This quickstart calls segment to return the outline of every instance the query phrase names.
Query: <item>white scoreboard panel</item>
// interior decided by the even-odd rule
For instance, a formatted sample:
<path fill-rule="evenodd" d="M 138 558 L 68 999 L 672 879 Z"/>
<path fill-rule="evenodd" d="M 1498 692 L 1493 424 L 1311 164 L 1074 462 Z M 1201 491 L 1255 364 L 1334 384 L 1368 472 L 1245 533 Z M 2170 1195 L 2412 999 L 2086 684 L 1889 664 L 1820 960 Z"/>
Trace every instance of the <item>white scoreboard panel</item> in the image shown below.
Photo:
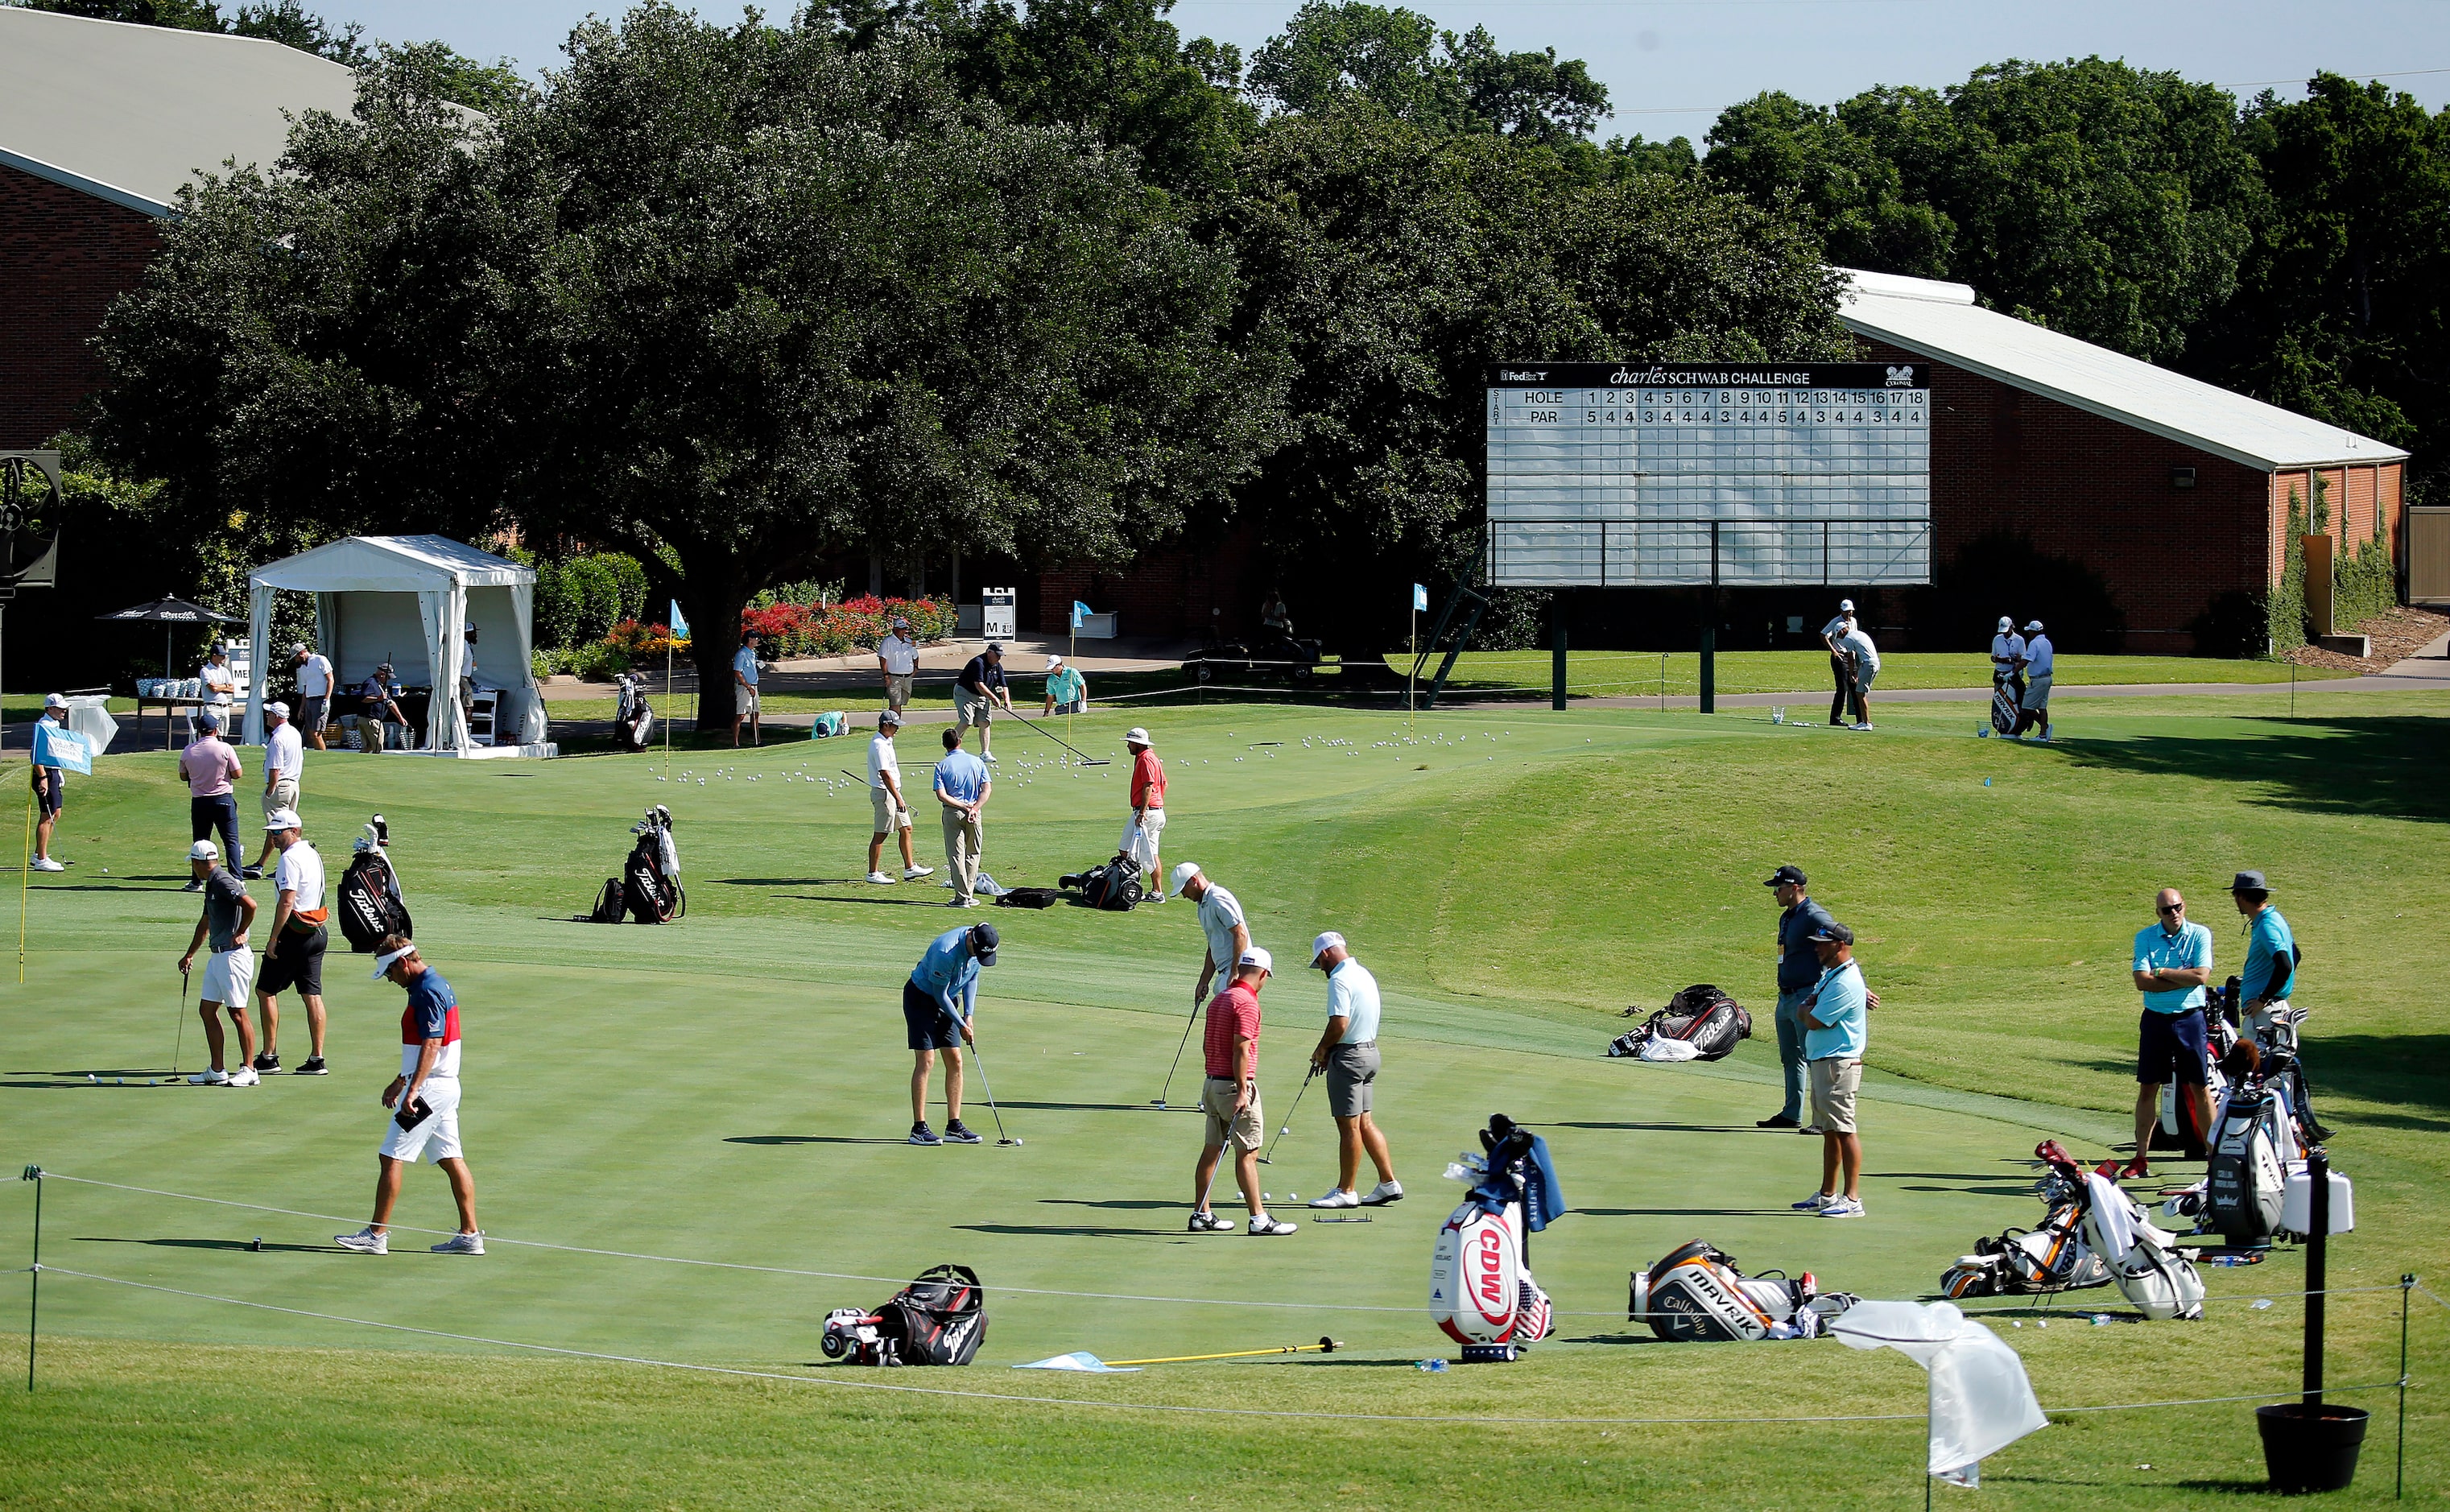
<path fill-rule="evenodd" d="M 1494 586 L 1581 587 L 1849 585 L 1911 585 L 1930 582 L 1930 392 L 1924 365 L 1844 364 L 1639 368 L 1627 363 L 1492 364 L 1487 385 L 1488 581 Z"/>

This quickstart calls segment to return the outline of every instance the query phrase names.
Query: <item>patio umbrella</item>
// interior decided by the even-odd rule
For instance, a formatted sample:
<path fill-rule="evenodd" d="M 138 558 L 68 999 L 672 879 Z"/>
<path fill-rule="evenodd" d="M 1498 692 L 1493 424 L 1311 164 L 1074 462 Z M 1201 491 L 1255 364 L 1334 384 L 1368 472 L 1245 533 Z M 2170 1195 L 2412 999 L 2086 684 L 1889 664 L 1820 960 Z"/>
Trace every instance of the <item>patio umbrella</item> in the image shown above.
<path fill-rule="evenodd" d="M 165 626 L 165 677 L 174 675 L 175 669 L 171 663 L 172 627 L 179 625 L 242 624 L 240 617 L 221 614 L 190 602 L 170 596 L 98 616 L 98 620 L 123 622 L 159 622 Z"/>

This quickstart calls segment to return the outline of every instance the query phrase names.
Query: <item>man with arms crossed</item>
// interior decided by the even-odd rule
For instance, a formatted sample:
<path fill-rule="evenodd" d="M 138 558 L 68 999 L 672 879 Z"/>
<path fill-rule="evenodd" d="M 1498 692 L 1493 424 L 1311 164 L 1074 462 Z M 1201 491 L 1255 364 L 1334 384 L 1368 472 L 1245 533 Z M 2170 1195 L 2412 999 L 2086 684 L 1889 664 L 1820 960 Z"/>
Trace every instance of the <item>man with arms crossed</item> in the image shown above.
<path fill-rule="evenodd" d="M 932 875 L 933 868 L 917 865 L 913 857 L 911 834 L 913 820 L 903 790 L 894 738 L 900 724 L 899 715 L 891 708 L 880 714 L 877 730 L 868 746 L 867 766 L 875 825 L 868 855 L 868 882 L 888 885 L 894 880 L 881 869 L 884 847 L 888 836 L 898 833 L 904 866 L 902 881 L 913 881 Z"/>
<path fill-rule="evenodd" d="M 1205 1128 L 1204 1144 L 1195 1169 L 1196 1206 L 1188 1226 L 1191 1232 L 1230 1231 L 1235 1225 L 1211 1212 L 1209 1196 L 1226 1143 L 1235 1146 L 1235 1173 L 1250 1214 L 1249 1233 L 1260 1236 L 1290 1235 L 1298 1226 L 1275 1220 L 1264 1210 L 1255 1161 L 1264 1140 L 1264 1118 L 1256 1081 L 1257 1043 L 1261 1026 L 1258 994 L 1272 972 L 1272 960 L 1266 950 L 1253 947 L 1237 958 L 1233 981 L 1210 1003 L 1203 1042 L 1206 1074 L 1201 1095 Z"/>
<path fill-rule="evenodd" d="M 266 817 L 279 810 L 296 810 L 299 803 L 303 744 L 299 729 L 289 722 L 287 705 L 277 701 L 264 704 L 262 712 L 267 722 L 262 808 Z M 268 832 L 256 863 L 241 874 L 247 880 L 259 880 L 275 847 Z"/>
<path fill-rule="evenodd" d="M 1371 1115 L 1375 1077 L 1382 1064 L 1376 1042 L 1381 1011 L 1379 991 L 1374 977 L 1352 957 L 1341 934 L 1330 930 L 1314 939 L 1312 967 L 1328 974 L 1328 1021 L 1311 1057 L 1312 1073 L 1327 1075 L 1331 1112 L 1339 1135 L 1339 1179 L 1335 1188 L 1308 1204 L 1312 1208 L 1334 1209 L 1382 1205 L 1402 1199 L 1404 1192 L 1394 1173 L 1387 1142 Z M 1355 1193 L 1359 1157 L 1365 1149 L 1379 1173 L 1379 1184 L 1366 1196 Z"/>
<path fill-rule="evenodd" d="M 276 910 L 256 988 L 262 1050 L 252 1061 L 258 1073 L 280 1070 L 277 1038 L 280 993 L 295 986 L 307 1009 L 311 1039 L 311 1056 L 297 1068 L 297 1076 L 326 1075 L 323 1054 L 326 1017 L 321 987 L 321 973 L 328 940 L 324 866 L 318 851 L 302 839 L 301 818 L 293 811 L 280 808 L 266 818 L 267 838 L 282 850 L 273 875 L 278 892 Z"/>
<path fill-rule="evenodd" d="M 2187 921 L 2185 901 L 2176 888 L 2164 888 L 2156 897 L 2157 922 L 2138 932 L 2133 946 L 2132 984 L 2143 996 L 2136 1076 L 2135 1153 L 2120 1174 L 2129 1176 L 2148 1176 L 2151 1134 L 2159 1116 L 2162 1086 L 2173 1081 L 2194 1110 L 2195 1127 L 2210 1134 L 2212 1115 L 2207 1084 L 2207 1051 L 2205 1008 L 2213 963 L 2213 940 L 2207 926 Z"/>
<path fill-rule="evenodd" d="M 1757 1127 L 1768 1129 L 1800 1128 L 1808 1076 L 1804 1027 L 1800 1019 L 1801 1004 L 1820 979 L 1821 969 L 1812 937 L 1832 921 L 1829 913 L 1808 896 L 1808 879 L 1798 866 L 1782 863 L 1766 882 L 1782 909 L 1776 933 L 1780 952 L 1777 973 L 1778 998 L 1775 1019 L 1785 1097 L 1779 1113 L 1757 1122 Z M 1801 1133 L 1818 1134 L 1820 1130 L 1802 1127 Z"/>
<path fill-rule="evenodd" d="M 962 748 L 962 732 L 959 727 L 944 730 L 942 737 L 945 754 L 937 766 L 932 788 L 940 806 L 944 849 L 955 896 L 949 905 L 959 907 L 978 906 L 976 889 L 983 844 L 982 809 L 992 792 L 992 779 L 983 764 Z"/>
<path fill-rule="evenodd" d="M 898 715 L 905 709 L 911 694 L 911 687 L 917 665 L 918 651 L 907 619 L 898 617 L 892 622 L 889 634 L 879 644 L 878 656 L 887 708 Z"/>
<path fill-rule="evenodd" d="M 985 763 L 997 763 L 991 748 L 990 724 L 995 708 L 1000 705 L 1005 712 L 1013 712 L 1002 659 L 1002 649 L 999 643 L 989 642 L 982 652 L 968 661 L 959 675 L 955 689 L 956 728 L 965 730 L 973 727 L 979 730 L 980 754 Z"/>
<path fill-rule="evenodd" d="M 961 1045 L 975 1042 L 975 1016 L 980 970 L 996 965 L 1000 935 L 992 923 L 950 930 L 933 940 L 903 987 L 907 1041 L 916 1060 L 909 1086 L 913 1117 L 908 1145 L 978 1144 L 982 1138 L 961 1121 L 963 1076 Z M 947 1128 L 941 1137 L 930 1129 L 924 1113 L 928 1077 L 939 1050 L 944 1055 Z"/>
<path fill-rule="evenodd" d="M 1163 902 L 1166 890 L 1157 885 L 1161 876 L 1160 837 L 1166 822 L 1165 802 L 1166 783 L 1162 760 L 1156 755 L 1146 728 L 1136 726 L 1125 733 L 1125 743 L 1135 758 L 1128 791 L 1132 813 L 1119 847 L 1138 863 L 1142 877 L 1147 879 L 1148 901 L 1154 904 Z"/>
<path fill-rule="evenodd" d="M 1823 973 L 1802 1006 L 1814 1122 L 1823 1133 L 1823 1174 L 1818 1192 L 1792 1207 L 1828 1219 L 1864 1216 L 1858 1191 L 1863 1153 L 1855 1120 L 1862 1059 L 1868 1045 L 1866 991 L 1860 972 L 1852 956 L 1853 934 L 1846 925 L 1832 921 L 1811 935 Z"/>
<path fill-rule="evenodd" d="M 735 685 L 735 711 L 732 727 L 732 741 L 735 747 L 739 746 L 741 726 L 745 720 L 749 728 L 752 746 L 762 745 L 758 689 L 759 674 L 757 659 L 760 637 L 758 631 L 751 630 L 743 632 L 742 643 L 733 659 L 732 674 Z"/>
<path fill-rule="evenodd" d="M 328 719 L 334 674 L 330 661 L 302 643 L 293 645 L 293 667 L 301 702 L 297 723 L 302 737 L 320 751 L 326 749 L 323 731 Z"/>
<path fill-rule="evenodd" d="M 452 1237 L 429 1248 L 435 1253 L 483 1255 L 482 1232 L 476 1226 L 474 1177 L 463 1156 L 458 1129 L 461 1049 L 458 1006 L 449 983 L 421 960 L 413 942 L 394 934 L 379 942 L 374 980 L 388 979 L 407 990 L 408 1001 L 401 1019 L 402 1048 L 401 1072 L 381 1094 L 382 1106 L 396 1111 L 379 1152 L 379 1170 L 372 1221 L 362 1231 L 334 1238 L 341 1248 L 361 1253 L 387 1254 L 387 1222 L 400 1192 L 403 1167 L 428 1157 L 445 1173 L 457 1209 L 459 1228 Z"/>
<path fill-rule="evenodd" d="M 255 975 L 255 960 L 247 939 L 258 908 L 238 876 L 220 864 L 219 850 L 210 840 L 195 841 L 189 854 L 192 874 L 204 883 L 204 904 L 187 949 L 178 963 L 184 979 L 198 950 L 209 940 L 211 949 L 201 985 L 199 1007 L 209 1053 L 209 1069 L 188 1076 L 190 1085 L 256 1086 L 261 1076 L 252 1067 L 254 1037 L 245 1008 Z M 236 1073 L 224 1070 L 225 1041 L 220 1018 L 225 1011 L 235 1028 L 240 1049 Z"/>

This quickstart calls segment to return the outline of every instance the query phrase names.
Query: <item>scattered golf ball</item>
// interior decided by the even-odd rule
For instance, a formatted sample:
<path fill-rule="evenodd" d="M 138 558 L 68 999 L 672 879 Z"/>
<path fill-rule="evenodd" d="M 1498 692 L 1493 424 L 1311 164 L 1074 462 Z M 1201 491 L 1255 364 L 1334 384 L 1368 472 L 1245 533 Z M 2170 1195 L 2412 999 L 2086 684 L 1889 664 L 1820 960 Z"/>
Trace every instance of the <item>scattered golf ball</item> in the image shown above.
<path fill-rule="evenodd" d="M 1296 1201 L 1300 1200 L 1297 1192 L 1289 1192 L 1287 1201 Z"/>

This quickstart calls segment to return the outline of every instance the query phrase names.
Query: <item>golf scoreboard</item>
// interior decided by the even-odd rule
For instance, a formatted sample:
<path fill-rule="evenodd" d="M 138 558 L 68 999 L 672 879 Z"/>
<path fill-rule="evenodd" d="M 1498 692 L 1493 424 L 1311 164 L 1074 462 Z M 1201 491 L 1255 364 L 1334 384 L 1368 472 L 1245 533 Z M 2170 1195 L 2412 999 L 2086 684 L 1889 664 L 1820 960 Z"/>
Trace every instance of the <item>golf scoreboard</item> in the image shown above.
<path fill-rule="evenodd" d="M 1926 365 L 1879 363 L 1679 366 L 1552 362 L 1491 364 L 1486 377 L 1488 582 L 1493 586 L 1566 587 L 1908 585 L 1930 582 L 1930 388 Z"/>

